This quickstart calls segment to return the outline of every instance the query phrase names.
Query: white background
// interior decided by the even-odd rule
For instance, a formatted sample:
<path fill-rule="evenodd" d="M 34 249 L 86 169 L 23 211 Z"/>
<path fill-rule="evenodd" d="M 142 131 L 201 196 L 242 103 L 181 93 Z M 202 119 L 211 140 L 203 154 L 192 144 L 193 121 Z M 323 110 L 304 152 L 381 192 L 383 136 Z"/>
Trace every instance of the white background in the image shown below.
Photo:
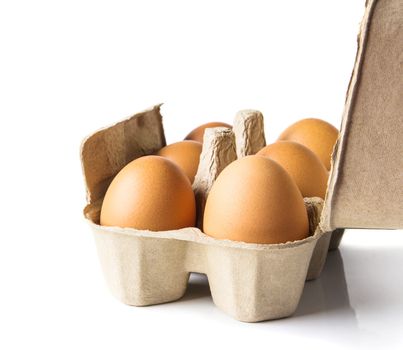
<path fill-rule="evenodd" d="M 112 298 L 103 281 L 92 237 L 80 213 L 86 201 L 78 155 L 81 139 L 95 130 L 160 102 L 166 102 L 162 109 L 168 142 L 181 140 L 189 131 L 203 122 L 219 120 L 231 123 L 235 112 L 244 108 L 260 109 L 265 116 L 267 138 L 270 143 L 292 122 L 305 117 L 320 117 L 339 127 L 346 91 L 356 52 L 356 38 L 365 0 L 243 1 L 1 1 L 0 5 L 0 151 L 1 155 L 0 190 L 1 235 L 0 250 L 0 349 L 59 349 L 202 348 L 275 348 L 280 345 L 295 348 L 381 348 L 403 348 L 403 237 L 401 231 L 348 231 L 339 252 L 331 253 L 321 279 L 307 284 L 296 315 L 292 318 L 256 324 L 245 324 L 233 320 L 213 306 L 204 276 L 194 276 L 185 299 L 174 303 L 144 308 L 127 307 Z"/>

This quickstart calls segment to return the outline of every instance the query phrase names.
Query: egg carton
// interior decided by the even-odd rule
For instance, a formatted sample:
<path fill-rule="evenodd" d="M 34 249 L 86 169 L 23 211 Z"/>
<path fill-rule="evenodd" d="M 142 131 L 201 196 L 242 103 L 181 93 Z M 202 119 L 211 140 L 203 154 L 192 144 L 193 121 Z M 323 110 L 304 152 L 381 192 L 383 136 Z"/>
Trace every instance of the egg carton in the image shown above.
<path fill-rule="evenodd" d="M 215 239 L 204 234 L 200 228 L 186 228 L 180 230 L 160 232 L 141 231 L 129 228 L 105 227 L 99 225 L 99 214 L 105 192 L 113 178 L 127 163 L 141 156 L 153 153 L 166 145 L 159 106 L 138 114 L 111 127 L 98 131 L 83 142 L 81 151 L 82 163 L 87 189 L 87 205 L 84 210 L 85 217 L 92 229 L 107 283 L 115 296 L 126 304 L 143 306 L 172 301 L 180 298 L 185 292 L 190 272 L 205 273 L 208 277 L 214 304 L 237 320 L 253 322 L 290 316 L 297 307 L 305 281 L 319 276 L 329 249 L 337 249 L 343 234 L 343 228 L 403 228 L 402 204 L 402 159 L 400 149 L 403 130 L 401 120 L 402 100 L 397 97 L 402 90 L 400 76 L 402 71 L 400 46 L 403 36 L 401 22 L 403 7 L 401 0 L 368 0 L 358 39 L 358 52 L 347 94 L 339 138 L 335 147 L 325 203 L 316 198 L 305 200 L 309 219 L 310 235 L 306 239 L 280 244 L 255 244 Z M 214 181 L 223 168 L 238 157 L 256 153 L 265 143 L 263 129 L 263 118 L 258 111 L 242 111 L 237 115 L 232 131 L 225 129 L 206 130 L 199 168 L 193 187 L 197 201 L 198 223 L 200 227 L 205 200 Z"/>
<path fill-rule="evenodd" d="M 236 319 L 247 322 L 253 322 L 281 318 L 291 315 L 296 309 L 302 293 L 305 281 L 317 278 L 322 270 L 332 236 L 332 232 L 322 232 L 318 225 L 323 202 L 320 198 L 304 198 L 308 214 L 310 235 L 306 239 L 278 244 L 258 244 L 214 239 L 201 231 L 204 206 L 209 191 L 220 172 L 230 163 L 240 157 L 255 153 L 265 145 L 263 126 L 263 117 L 260 112 L 251 110 L 240 111 L 235 117 L 233 129 L 221 128 L 206 129 L 199 167 L 193 185 L 197 208 L 197 226 L 178 230 L 155 232 L 130 228 L 106 227 L 99 224 L 100 210 L 105 192 L 113 177 L 128 163 L 136 158 L 154 153 L 166 144 L 159 105 L 93 134 L 83 142 L 81 152 L 83 169 L 87 188 L 87 205 L 84 210 L 84 215 L 93 231 L 100 261 L 107 283 L 114 296 L 125 304 L 143 306 L 169 302 L 179 299 L 185 294 L 190 272 L 207 274 L 213 301 L 217 307 Z"/>

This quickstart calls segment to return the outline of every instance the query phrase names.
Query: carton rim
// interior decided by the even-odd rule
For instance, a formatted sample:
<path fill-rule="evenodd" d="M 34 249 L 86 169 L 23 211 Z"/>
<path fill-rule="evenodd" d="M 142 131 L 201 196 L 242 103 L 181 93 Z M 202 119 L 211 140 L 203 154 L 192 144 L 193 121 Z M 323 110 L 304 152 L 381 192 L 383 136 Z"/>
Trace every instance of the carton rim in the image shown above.
<path fill-rule="evenodd" d="M 301 240 L 290 241 L 281 243 L 249 243 L 241 241 L 237 241 L 226 239 L 216 239 L 206 234 L 196 227 L 188 227 L 179 229 L 164 231 L 158 231 L 142 230 L 131 228 L 126 228 L 115 226 L 103 226 L 94 222 L 86 216 L 85 219 L 91 227 L 104 232 L 134 237 L 166 239 L 170 239 L 182 241 L 193 242 L 208 245 L 220 246 L 228 248 L 246 249 L 259 251 L 274 250 L 279 250 L 298 247 L 319 239 L 326 233 L 317 229 L 307 237 Z"/>

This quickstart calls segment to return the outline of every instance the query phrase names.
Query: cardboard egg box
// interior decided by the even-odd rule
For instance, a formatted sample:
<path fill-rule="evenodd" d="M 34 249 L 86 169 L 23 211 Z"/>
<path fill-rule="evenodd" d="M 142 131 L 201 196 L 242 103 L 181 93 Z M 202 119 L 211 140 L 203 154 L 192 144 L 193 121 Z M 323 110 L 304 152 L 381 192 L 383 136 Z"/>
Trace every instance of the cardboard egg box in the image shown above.
<path fill-rule="evenodd" d="M 225 128 L 206 129 L 199 167 L 193 185 L 197 208 L 197 226 L 171 231 L 155 232 L 125 228 L 99 226 L 99 217 L 103 197 L 110 182 L 120 169 L 132 160 L 144 155 L 153 154 L 165 145 L 165 139 L 159 105 L 106 129 L 97 132 L 84 141 L 82 148 L 82 158 L 88 193 L 88 205 L 83 212 L 93 230 L 98 251 L 107 282 L 114 295 L 125 304 L 141 306 L 156 304 L 177 300 L 185 294 L 190 272 L 205 273 L 208 277 L 214 303 L 225 312 L 237 319 L 251 322 L 288 316 L 295 311 L 306 279 L 316 278 L 322 269 L 328 246 L 315 244 L 324 234 L 317 229 L 323 202 L 320 198 L 305 198 L 311 235 L 303 240 L 279 244 L 255 244 L 215 239 L 204 234 L 201 229 L 204 206 L 208 193 L 220 172 L 237 157 L 237 153 L 245 155 L 254 150 L 258 140 L 264 140 L 262 115 L 255 111 L 242 111 L 236 115 L 233 130 Z"/>
<path fill-rule="evenodd" d="M 347 95 L 340 136 L 334 151 L 328 190 L 322 211 L 322 201 L 318 199 L 305 199 L 310 223 L 310 236 L 303 240 L 278 244 L 255 244 L 215 239 L 207 236 L 198 228 L 185 228 L 180 230 L 159 232 L 142 231 L 129 228 L 105 227 L 99 225 L 99 216 L 104 194 L 113 177 L 129 162 L 141 156 L 153 153 L 166 144 L 159 105 L 155 107 L 93 134 L 83 142 L 81 153 L 83 169 L 87 188 L 87 204 L 84 214 L 93 231 L 102 267 L 108 284 L 113 294 L 125 304 L 143 306 L 173 301 L 182 297 L 185 292 L 190 272 L 205 273 L 208 277 L 213 301 L 223 311 L 241 321 L 253 322 L 289 316 L 295 311 L 302 293 L 305 280 L 318 277 L 325 261 L 329 246 L 335 248 L 340 241 L 344 227 L 381 228 L 398 228 L 403 226 L 402 198 L 403 182 L 401 148 L 402 125 L 401 121 L 402 101 L 401 65 L 398 49 L 402 42 L 402 5 L 397 1 L 378 0 L 368 2 L 361 28 L 357 57 Z M 214 181 L 223 168 L 238 157 L 256 153 L 264 145 L 263 118 L 259 112 L 250 110 L 238 113 L 235 119 L 233 130 L 218 128 L 206 130 L 199 168 L 193 186 L 197 202 L 199 228 L 206 197 Z"/>

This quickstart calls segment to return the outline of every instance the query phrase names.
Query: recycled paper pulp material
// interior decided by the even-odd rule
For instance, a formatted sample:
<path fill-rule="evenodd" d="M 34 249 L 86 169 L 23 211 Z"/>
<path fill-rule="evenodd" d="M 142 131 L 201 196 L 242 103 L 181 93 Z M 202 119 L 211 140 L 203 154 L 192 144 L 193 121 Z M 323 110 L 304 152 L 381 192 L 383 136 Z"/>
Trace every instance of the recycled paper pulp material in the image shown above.
<path fill-rule="evenodd" d="M 88 217 L 93 230 L 102 268 L 108 284 L 114 296 L 126 304 L 140 306 L 157 304 L 176 300 L 182 297 L 185 293 L 190 272 L 205 273 L 208 277 L 213 300 L 217 307 L 236 319 L 247 322 L 253 322 L 289 316 L 294 312 L 300 299 L 313 249 L 320 234 L 309 237 L 305 240 L 287 244 L 273 245 L 254 244 L 214 239 L 205 235 L 198 228 L 187 228 L 175 231 L 155 232 L 140 231 L 128 228 L 103 227 L 96 224 Z"/>
<path fill-rule="evenodd" d="M 120 300 L 131 305 L 149 305 L 176 300 L 184 294 L 190 272 L 207 273 L 214 303 L 226 313 L 241 321 L 253 322 L 289 316 L 295 311 L 306 279 L 316 278 L 322 269 L 328 250 L 337 248 L 343 233 L 343 227 L 395 228 L 402 227 L 403 218 L 402 201 L 403 181 L 402 145 L 400 137 L 402 130 L 402 66 L 399 59 L 403 40 L 402 20 L 403 2 L 396 0 L 368 1 L 359 39 L 359 49 L 347 96 L 340 138 L 334 151 L 328 191 L 322 211 L 321 199 L 305 199 L 310 221 L 310 236 L 303 240 L 281 244 L 255 244 L 214 239 L 205 235 L 200 229 L 200 218 L 208 192 L 217 176 L 224 167 L 238 157 L 256 153 L 265 144 L 262 113 L 251 110 L 240 111 L 235 120 L 233 132 L 226 128 L 207 129 L 199 169 L 193 185 L 199 211 L 198 228 L 186 228 L 181 230 L 160 232 L 141 231 L 129 228 L 105 227 L 99 225 L 99 217 L 103 196 L 114 175 L 130 161 L 144 155 L 153 153 L 166 145 L 159 106 L 134 116 L 109 128 L 101 130 L 88 138 L 82 145 L 82 161 L 87 190 L 87 206 L 84 213 L 94 233 L 102 268 L 111 291 Z M 318 226 L 320 212 L 322 217 Z"/>
<path fill-rule="evenodd" d="M 138 114 L 133 117 L 118 123 L 111 127 L 102 129 L 93 134 L 83 141 L 81 151 L 82 166 L 87 190 L 87 203 L 94 203 L 102 200 L 107 189 L 114 176 L 130 161 L 147 154 L 152 154 L 167 144 L 166 143 L 161 121 L 160 108 L 161 104 L 152 109 Z M 142 137 L 138 137 L 139 133 Z"/>
<path fill-rule="evenodd" d="M 111 163 L 117 172 L 134 157 L 155 152 L 165 144 L 159 105 L 151 109 L 92 135 L 82 145 L 82 162 L 88 188 L 88 204 L 84 212 L 93 230 L 102 268 L 111 291 L 122 302 L 132 305 L 151 305 L 179 299 L 185 292 L 190 272 L 205 273 L 208 277 L 214 303 L 229 315 L 241 321 L 253 322 L 289 316 L 294 312 L 298 304 L 308 272 L 315 275 L 321 270 L 322 259 L 311 259 L 315 246 L 322 233 L 317 228 L 323 202 L 320 198 L 305 199 L 309 219 L 311 236 L 303 240 L 279 244 L 255 244 L 214 239 L 206 235 L 198 228 L 187 228 L 173 231 L 155 232 L 137 230 L 129 228 L 107 227 L 98 225 L 103 193 L 114 176 L 110 171 Z M 200 208 L 221 169 L 237 158 L 234 133 L 225 127 L 206 130 L 200 164 L 193 186 Z M 94 149 L 97 144 L 102 153 Z M 118 141 L 110 142 L 117 135 Z"/>
<path fill-rule="evenodd" d="M 198 171 L 193 184 L 193 189 L 196 197 L 197 215 L 197 227 L 202 228 L 204 209 L 207 197 L 208 194 L 215 180 L 224 168 L 233 161 L 237 159 L 235 140 L 235 135 L 230 129 L 220 127 L 216 128 L 207 128 L 203 137 L 204 141 L 199 163 Z"/>
<path fill-rule="evenodd" d="M 378 0 L 368 2 L 358 41 L 359 47 L 353 72 L 346 98 L 346 103 L 341 128 L 341 134 L 333 154 L 334 159 L 321 224 L 323 231 L 330 231 L 336 228 L 379 228 L 390 229 L 403 228 L 403 65 L 402 61 L 403 43 L 403 0 Z"/>

